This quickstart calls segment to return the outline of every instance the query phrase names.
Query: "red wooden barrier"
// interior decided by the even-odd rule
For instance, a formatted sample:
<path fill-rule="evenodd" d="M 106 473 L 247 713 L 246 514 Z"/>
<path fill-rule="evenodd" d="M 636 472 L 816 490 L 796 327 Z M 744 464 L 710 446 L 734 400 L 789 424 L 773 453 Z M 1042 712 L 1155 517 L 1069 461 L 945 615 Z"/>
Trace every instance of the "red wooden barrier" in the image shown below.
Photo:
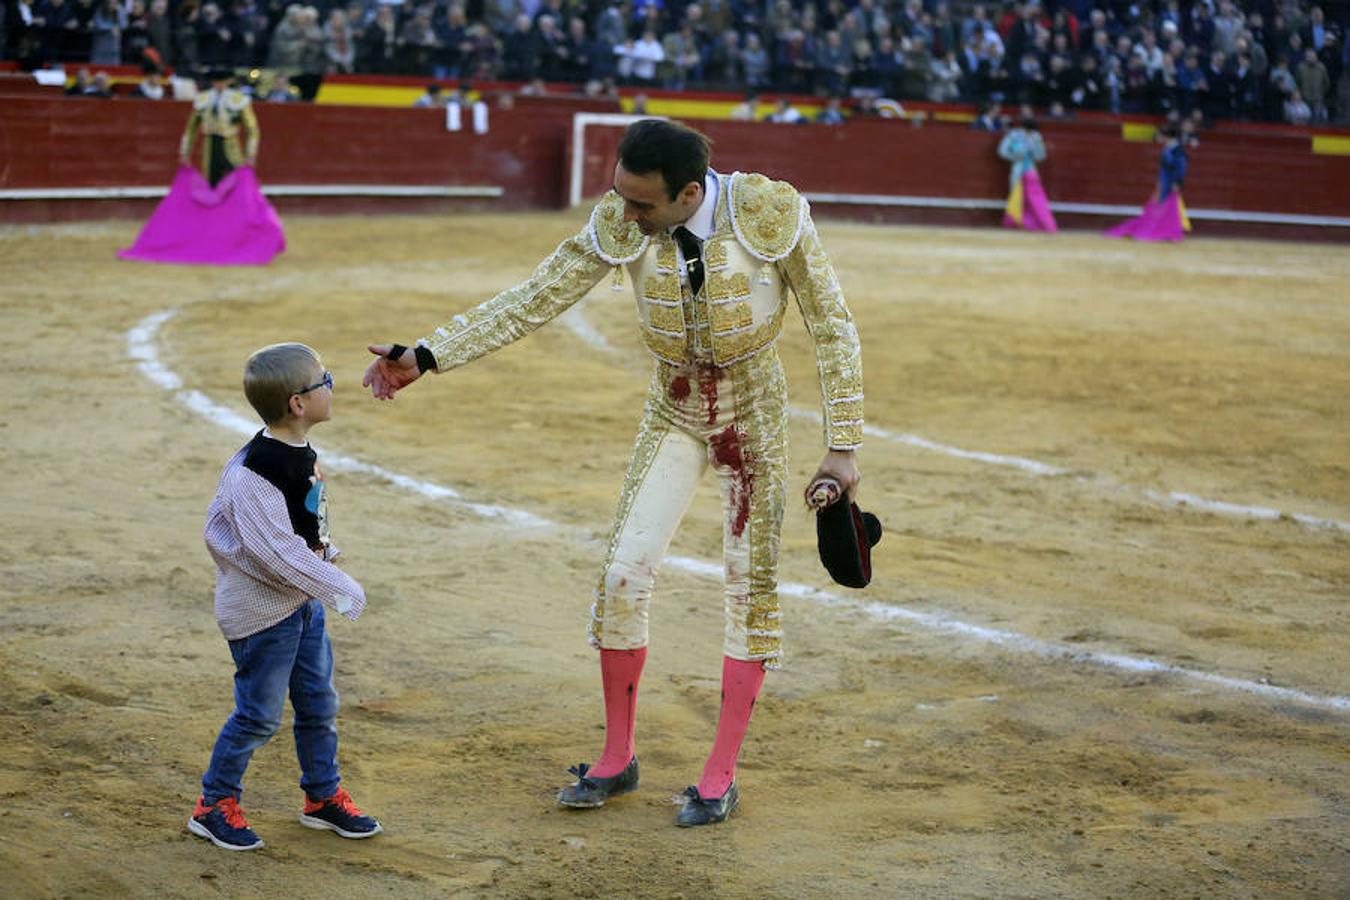
<path fill-rule="evenodd" d="M 263 136 L 258 175 L 265 185 L 497 185 L 505 191 L 493 209 L 555 208 L 565 202 L 574 106 L 532 102 L 510 110 L 492 109 L 490 133 L 447 132 L 442 113 L 434 110 L 257 103 Z M 714 140 L 714 165 L 722 171 L 753 170 L 791 181 L 805 192 L 982 200 L 1001 199 L 1007 190 L 1006 165 L 996 158 L 997 135 L 975 132 L 959 124 L 931 122 L 919 128 L 898 120 L 856 120 L 842 126 L 786 126 L 720 121 L 693 122 Z M 29 96 L 0 96 L 0 189 L 130 186 L 166 186 L 172 175 L 179 136 L 189 111 L 186 103 L 130 100 L 97 101 Z M 1350 156 L 1314 155 L 1308 134 L 1245 134 L 1207 131 L 1193 154 L 1184 193 L 1191 208 L 1330 217 L 1350 217 Z M 1049 157 L 1041 172 L 1051 202 L 1139 206 L 1154 187 L 1159 149 L 1154 144 L 1124 141 L 1116 123 L 1045 123 Z M 0 200 L 0 222 L 102 216 L 147 210 L 148 202 Z M 996 210 L 817 205 L 823 212 L 878 219 L 994 223 L 1000 216 Z M 591 195 L 609 185 L 619 128 L 588 129 L 584 184 Z M 1198 225 L 1203 233 L 1252 233 L 1350 240 L 1350 229 L 1207 222 Z M 376 197 L 305 201 L 311 209 L 446 208 L 454 201 L 388 201 Z M 1069 216 L 1065 223 L 1104 227 L 1110 218 Z"/>

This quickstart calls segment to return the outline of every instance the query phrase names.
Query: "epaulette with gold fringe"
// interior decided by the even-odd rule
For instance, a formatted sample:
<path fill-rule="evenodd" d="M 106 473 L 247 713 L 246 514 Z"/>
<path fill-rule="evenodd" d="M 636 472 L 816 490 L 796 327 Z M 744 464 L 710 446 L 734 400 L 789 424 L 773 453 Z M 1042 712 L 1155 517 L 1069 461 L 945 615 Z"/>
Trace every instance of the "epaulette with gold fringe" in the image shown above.
<path fill-rule="evenodd" d="M 588 229 L 597 254 L 606 262 L 615 266 L 629 263 L 635 260 L 647 249 L 649 237 L 642 234 L 636 224 L 624 221 L 624 199 L 614 191 L 610 191 L 595 205 L 590 218 Z"/>
<path fill-rule="evenodd" d="M 799 241 L 803 219 L 803 201 L 796 189 L 786 182 L 772 180 L 760 174 L 738 173 L 731 175 L 729 209 L 733 230 L 738 241 L 755 257 L 765 262 L 776 262 L 789 254 Z"/>

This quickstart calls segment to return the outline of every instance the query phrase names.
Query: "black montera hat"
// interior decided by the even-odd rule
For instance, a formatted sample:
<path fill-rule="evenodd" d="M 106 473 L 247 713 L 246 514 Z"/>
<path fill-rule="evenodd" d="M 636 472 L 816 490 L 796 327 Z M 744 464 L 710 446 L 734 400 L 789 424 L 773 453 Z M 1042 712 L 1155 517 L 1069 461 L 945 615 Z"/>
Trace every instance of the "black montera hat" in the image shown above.
<path fill-rule="evenodd" d="M 878 543 L 882 535 L 882 525 L 875 515 L 860 510 L 857 505 L 845 496 L 817 513 L 817 528 L 818 548 L 821 560 L 831 577 L 839 584 L 854 588 L 862 588 L 868 585 L 872 577 L 871 547 Z"/>
<path fill-rule="evenodd" d="M 235 78 L 235 70 L 221 66 L 212 66 L 207 73 L 207 80 L 212 82 L 226 80 L 230 80 Z"/>

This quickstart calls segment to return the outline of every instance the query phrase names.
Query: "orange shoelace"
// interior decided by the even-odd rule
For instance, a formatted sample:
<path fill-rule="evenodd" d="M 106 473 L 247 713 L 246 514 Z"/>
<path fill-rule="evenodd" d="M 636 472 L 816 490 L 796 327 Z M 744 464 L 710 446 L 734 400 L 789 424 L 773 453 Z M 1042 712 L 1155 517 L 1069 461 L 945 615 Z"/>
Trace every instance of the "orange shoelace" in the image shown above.
<path fill-rule="evenodd" d="M 219 801 L 215 806 L 220 809 L 226 821 L 233 829 L 245 829 L 249 827 L 243 812 L 234 797 L 226 797 Z"/>
<path fill-rule="evenodd" d="M 352 798 L 345 788 L 339 788 L 336 794 L 329 798 L 329 801 L 336 805 L 346 813 L 359 818 L 365 814 L 357 807 Z"/>

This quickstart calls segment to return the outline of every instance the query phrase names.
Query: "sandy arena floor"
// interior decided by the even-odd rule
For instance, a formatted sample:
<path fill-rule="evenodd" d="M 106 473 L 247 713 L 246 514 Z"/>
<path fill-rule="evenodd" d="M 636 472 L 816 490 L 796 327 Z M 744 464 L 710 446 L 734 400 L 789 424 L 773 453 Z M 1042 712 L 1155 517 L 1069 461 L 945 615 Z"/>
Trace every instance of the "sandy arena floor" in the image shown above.
<path fill-rule="evenodd" d="M 646 384 L 629 295 L 601 286 L 576 312 L 502 353 L 377 405 L 359 389 L 368 340 L 412 339 L 516 279 L 582 221 L 581 213 L 433 218 L 289 218 L 290 251 L 266 269 L 234 272 L 115 262 L 137 223 L 0 229 L 0 298 L 8 339 L 0 436 L 0 893 L 7 897 L 989 897 L 1335 897 L 1350 891 L 1350 248 L 1194 239 L 1181 246 L 1137 246 L 1084 235 L 1044 236 L 822 223 L 863 337 L 869 425 L 862 499 L 889 526 L 868 591 L 831 588 L 815 557 L 809 514 L 793 507 L 786 525 L 782 581 L 826 590 L 786 596 L 789 667 L 769 677 L 741 763 L 742 809 L 716 829 L 676 830 L 672 797 L 696 779 L 715 726 L 721 633 L 718 584 L 687 568 L 663 572 L 638 717 L 643 790 L 594 813 L 562 811 L 551 801 L 568 765 L 593 758 L 603 734 L 597 664 L 583 637 L 590 592 Z M 244 804 L 268 848 L 252 855 L 219 852 L 184 829 L 215 734 L 231 707 L 229 653 L 214 624 L 201 522 L 221 465 L 245 437 L 221 420 L 249 414 L 238 389 L 242 360 L 257 346 L 286 338 L 314 344 L 337 376 L 335 420 L 313 432 L 330 474 L 333 534 L 371 598 L 361 622 L 334 621 L 344 780 L 388 834 L 359 844 L 301 828 L 293 746 L 287 730 L 254 757 Z M 782 340 L 797 409 L 791 467 L 802 484 L 821 455 L 813 361 L 795 313 Z M 698 561 L 720 559 L 720 517 L 707 480 L 672 551 Z M 520 525 L 477 513 L 469 502 L 529 511 L 544 523 Z M 396 485 L 356 461 L 417 480 L 424 493 Z M 428 498 L 438 485 L 464 499 Z"/>

